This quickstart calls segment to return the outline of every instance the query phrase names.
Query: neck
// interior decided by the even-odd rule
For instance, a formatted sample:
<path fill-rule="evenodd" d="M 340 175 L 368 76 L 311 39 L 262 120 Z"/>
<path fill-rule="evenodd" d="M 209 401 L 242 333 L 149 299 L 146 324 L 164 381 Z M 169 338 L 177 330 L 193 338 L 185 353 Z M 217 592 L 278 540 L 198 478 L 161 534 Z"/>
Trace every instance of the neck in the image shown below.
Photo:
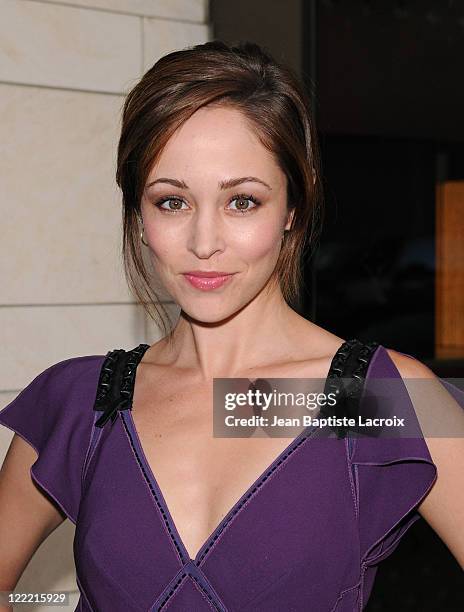
<path fill-rule="evenodd" d="M 208 381 L 216 377 L 238 377 L 258 365 L 291 359 L 292 351 L 297 343 L 303 326 L 306 328 L 311 324 L 287 305 L 279 288 L 270 295 L 266 295 L 262 292 L 238 312 L 224 320 L 208 323 L 198 321 L 181 311 L 166 358 L 171 365 L 196 371 L 201 380 Z"/>

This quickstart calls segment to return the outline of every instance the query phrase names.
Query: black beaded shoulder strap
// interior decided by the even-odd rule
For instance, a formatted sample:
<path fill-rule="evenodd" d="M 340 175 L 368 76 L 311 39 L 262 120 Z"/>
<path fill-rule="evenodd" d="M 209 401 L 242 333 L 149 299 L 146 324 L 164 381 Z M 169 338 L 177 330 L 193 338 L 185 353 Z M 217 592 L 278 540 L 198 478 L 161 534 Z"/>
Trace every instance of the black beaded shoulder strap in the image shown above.
<path fill-rule="evenodd" d="M 330 407 L 326 405 L 321 412 L 324 416 L 328 416 L 356 418 L 358 413 L 359 404 L 368 367 L 372 357 L 380 343 L 373 341 L 365 343 L 353 338 L 343 343 L 332 360 L 325 386 L 324 393 L 334 393 L 336 398 L 336 404 Z M 348 428 L 342 425 L 334 428 L 339 439 L 346 436 Z"/>
<path fill-rule="evenodd" d="M 321 414 L 325 416 L 343 416 L 354 417 L 357 412 L 367 370 L 371 359 L 379 343 L 375 342 L 364 343 L 355 338 L 342 343 L 333 358 L 326 381 L 324 390 L 325 394 L 334 393 L 337 398 L 335 406 L 321 408 Z M 94 424 L 101 429 L 109 419 L 114 423 L 118 410 L 131 409 L 133 396 L 136 369 L 149 345 L 142 343 L 132 350 L 116 349 L 108 352 L 102 366 L 98 384 L 94 410 L 104 412 Z M 345 437 L 347 429 L 343 427 L 336 427 L 337 437 Z"/>
<path fill-rule="evenodd" d="M 131 409 L 133 396 L 136 369 L 144 354 L 150 345 L 146 344 L 140 344 L 135 348 L 128 351 L 121 349 L 112 350 L 107 353 L 101 369 L 94 408 L 97 411 L 103 411 L 103 413 L 96 422 L 94 426 L 102 428 L 109 419 L 114 423 L 118 410 Z"/>

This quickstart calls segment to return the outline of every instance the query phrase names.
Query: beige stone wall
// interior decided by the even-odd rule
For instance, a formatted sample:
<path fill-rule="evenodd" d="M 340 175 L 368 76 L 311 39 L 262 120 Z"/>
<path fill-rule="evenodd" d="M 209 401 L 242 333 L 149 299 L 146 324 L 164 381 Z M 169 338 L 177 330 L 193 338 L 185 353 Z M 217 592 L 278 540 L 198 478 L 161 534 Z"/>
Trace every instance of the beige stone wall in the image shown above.
<path fill-rule="evenodd" d="M 114 179 L 119 120 L 124 96 L 146 70 L 166 52 L 211 39 L 207 0 L 0 0 L 0 197 L 1 219 L 0 263 L 0 408 L 4 407 L 20 390 L 49 365 L 70 357 L 105 353 L 112 348 L 131 348 L 142 342 L 153 342 L 160 332 L 150 326 L 125 285 L 120 258 L 121 210 L 120 195 Z M 18 583 L 17 591 L 74 590 L 73 609 L 78 601 L 72 554 L 73 524 L 67 520 L 40 547 Z M 14 433 L 0 426 L 0 464 Z"/>

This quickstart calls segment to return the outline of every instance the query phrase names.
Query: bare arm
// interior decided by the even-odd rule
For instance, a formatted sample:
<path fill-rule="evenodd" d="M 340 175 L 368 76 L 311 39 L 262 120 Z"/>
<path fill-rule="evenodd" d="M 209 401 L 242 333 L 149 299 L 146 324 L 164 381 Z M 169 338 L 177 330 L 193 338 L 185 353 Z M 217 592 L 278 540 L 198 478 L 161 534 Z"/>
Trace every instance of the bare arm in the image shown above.
<path fill-rule="evenodd" d="M 37 458 L 37 453 L 34 448 L 15 433 L 0 471 L 0 590 L 14 590 L 18 581 L 31 558 L 40 545 L 66 518 L 36 485 L 30 476 L 30 468 Z M 0 612 L 10 609 L 0 605 Z"/>
<path fill-rule="evenodd" d="M 439 536 L 449 549 L 464 570 L 464 438 L 460 436 L 455 438 L 435 437 L 424 437 L 433 461 L 437 467 L 437 479 L 427 495 L 418 508 L 419 512 Z M 436 376 L 429 368 L 419 361 L 403 355 L 388 348 L 388 353 L 394 362 L 403 379 L 408 378 L 416 379 L 425 378 L 437 380 L 437 384 L 441 385 Z M 440 394 L 444 392 L 437 388 L 437 402 L 436 409 L 440 411 Z"/>

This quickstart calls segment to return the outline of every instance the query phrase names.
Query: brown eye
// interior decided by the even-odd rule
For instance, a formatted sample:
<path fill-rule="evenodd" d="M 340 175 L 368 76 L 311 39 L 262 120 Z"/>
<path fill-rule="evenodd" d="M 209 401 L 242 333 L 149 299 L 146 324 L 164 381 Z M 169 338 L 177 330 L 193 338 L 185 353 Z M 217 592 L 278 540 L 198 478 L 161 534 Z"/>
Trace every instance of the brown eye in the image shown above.
<path fill-rule="evenodd" d="M 230 201 L 230 203 L 236 202 L 236 209 L 231 209 L 240 213 L 245 214 L 254 209 L 258 207 L 260 203 L 257 199 L 250 195 L 246 195 L 242 194 L 243 195 L 237 195 L 233 197 Z M 250 207 L 250 202 L 254 204 Z"/>
<path fill-rule="evenodd" d="M 183 201 L 177 198 L 164 198 L 156 203 L 156 206 L 160 209 L 166 212 L 174 213 L 178 212 L 182 210 L 181 208 L 184 203 Z M 167 203 L 167 207 L 162 206 Z M 170 205 L 173 204 L 173 206 Z"/>
<path fill-rule="evenodd" d="M 245 198 L 239 198 L 236 200 L 237 204 L 236 205 L 238 209 L 242 210 L 246 209 L 245 210 L 249 208 L 249 202 L 251 201 Z"/>

